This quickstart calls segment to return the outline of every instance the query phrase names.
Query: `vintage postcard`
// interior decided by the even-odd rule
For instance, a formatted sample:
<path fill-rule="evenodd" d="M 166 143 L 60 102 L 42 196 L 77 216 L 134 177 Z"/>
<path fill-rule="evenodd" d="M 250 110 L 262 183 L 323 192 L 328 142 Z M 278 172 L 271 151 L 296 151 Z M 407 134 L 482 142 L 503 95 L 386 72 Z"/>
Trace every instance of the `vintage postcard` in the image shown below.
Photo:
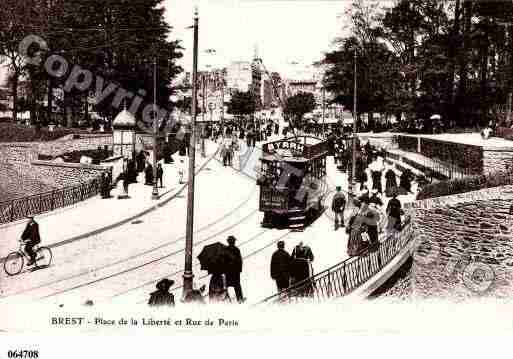
<path fill-rule="evenodd" d="M 0 15 L 0 334 L 7 339 L 0 358 L 44 358 L 35 345 L 8 345 L 10 336 L 21 334 L 70 335 L 229 335 L 245 333 L 330 334 L 434 333 L 438 335 L 489 333 L 512 334 L 513 258 L 513 1 L 509 0 L 194 0 L 1 0 Z"/>

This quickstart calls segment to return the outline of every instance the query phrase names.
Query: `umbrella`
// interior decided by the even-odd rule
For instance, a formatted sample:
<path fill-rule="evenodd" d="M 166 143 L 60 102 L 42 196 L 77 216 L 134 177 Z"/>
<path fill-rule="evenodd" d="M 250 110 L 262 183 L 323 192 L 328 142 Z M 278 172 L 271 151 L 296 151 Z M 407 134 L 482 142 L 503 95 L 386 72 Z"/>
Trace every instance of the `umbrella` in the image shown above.
<path fill-rule="evenodd" d="M 430 119 L 433 120 L 440 120 L 441 118 L 442 117 L 438 114 L 435 114 L 431 116 Z"/>
<path fill-rule="evenodd" d="M 210 273 L 224 273 L 228 271 L 231 267 L 235 265 L 236 259 L 234 255 L 228 250 L 227 246 L 219 242 L 218 242 L 205 246 L 197 257 L 200 262 L 201 268 L 202 270 L 206 270 Z"/>

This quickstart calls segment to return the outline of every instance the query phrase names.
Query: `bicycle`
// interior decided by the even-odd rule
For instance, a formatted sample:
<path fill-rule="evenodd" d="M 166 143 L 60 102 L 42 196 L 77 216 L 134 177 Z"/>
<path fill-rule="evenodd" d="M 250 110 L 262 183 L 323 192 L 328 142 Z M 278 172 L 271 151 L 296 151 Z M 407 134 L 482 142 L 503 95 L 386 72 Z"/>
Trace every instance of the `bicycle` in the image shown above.
<path fill-rule="evenodd" d="M 20 273 L 23 268 L 25 263 L 25 259 L 30 260 L 29 256 L 23 248 L 25 243 L 19 239 L 20 245 L 19 250 L 12 252 L 5 258 L 4 265 L 4 271 L 10 276 L 16 275 Z M 35 262 L 35 268 L 42 268 L 49 267 L 51 263 L 52 259 L 52 252 L 49 247 L 40 246 L 36 244 L 33 249 L 36 255 Z"/>

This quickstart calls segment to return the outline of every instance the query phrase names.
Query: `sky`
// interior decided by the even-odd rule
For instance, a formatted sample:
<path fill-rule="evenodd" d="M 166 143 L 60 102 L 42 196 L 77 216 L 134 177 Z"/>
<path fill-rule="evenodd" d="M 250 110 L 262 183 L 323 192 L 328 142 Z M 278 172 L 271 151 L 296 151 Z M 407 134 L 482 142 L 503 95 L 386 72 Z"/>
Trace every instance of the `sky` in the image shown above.
<path fill-rule="evenodd" d="M 194 7 L 197 6 L 199 11 L 199 58 L 198 65 L 200 70 L 205 69 L 207 64 L 213 67 L 224 67 L 232 61 L 251 61 L 256 47 L 259 55 L 269 71 L 277 71 L 284 76 L 291 79 L 309 77 L 313 71 L 312 63 L 321 59 L 323 52 L 328 51 L 334 38 L 341 34 L 344 20 L 339 16 L 351 2 L 347 0 L 220 0 L 165 0 L 167 22 L 173 27 L 171 38 L 182 40 L 184 57 L 180 63 L 186 71 L 192 71 L 192 51 L 193 31 L 185 28 L 193 24 Z M 215 49 L 215 54 L 205 53 L 206 49 Z"/>
<path fill-rule="evenodd" d="M 232 61 L 251 61 L 255 52 L 255 46 L 268 71 L 277 71 L 284 77 L 291 79 L 310 79 L 314 70 L 312 63 L 321 59 L 324 52 L 329 50 L 333 40 L 340 35 L 346 19 L 339 16 L 352 2 L 348 0 L 171 0 L 166 0 L 162 3 L 166 10 L 165 14 L 166 20 L 172 27 L 171 39 L 180 39 L 182 43 L 184 57 L 179 61 L 185 71 L 192 71 L 192 53 L 193 31 L 186 28 L 193 24 L 194 7 L 198 6 L 199 16 L 199 70 L 205 70 L 207 65 L 214 67 L 225 67 Z M 0 69 L 0 84 L 5 80 L 5 69 Z M 206 53 L 206 49 L 216 49 L 215 55 Z"/>

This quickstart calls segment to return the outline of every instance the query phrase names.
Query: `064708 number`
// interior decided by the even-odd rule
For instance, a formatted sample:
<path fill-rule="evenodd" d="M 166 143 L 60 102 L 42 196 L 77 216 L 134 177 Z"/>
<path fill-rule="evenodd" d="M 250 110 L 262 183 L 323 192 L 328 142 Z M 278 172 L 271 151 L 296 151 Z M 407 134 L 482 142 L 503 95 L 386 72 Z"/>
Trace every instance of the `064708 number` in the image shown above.
<path fill-rule="evenodd" d="M 34 359 L 39 358 L 39 351 L 37 350 L 9 350 L 6 356 L 10 359 L 15 359 L 13 358 L 19 359 L 23 359 L 27 358 L 30 359 Z"/>

